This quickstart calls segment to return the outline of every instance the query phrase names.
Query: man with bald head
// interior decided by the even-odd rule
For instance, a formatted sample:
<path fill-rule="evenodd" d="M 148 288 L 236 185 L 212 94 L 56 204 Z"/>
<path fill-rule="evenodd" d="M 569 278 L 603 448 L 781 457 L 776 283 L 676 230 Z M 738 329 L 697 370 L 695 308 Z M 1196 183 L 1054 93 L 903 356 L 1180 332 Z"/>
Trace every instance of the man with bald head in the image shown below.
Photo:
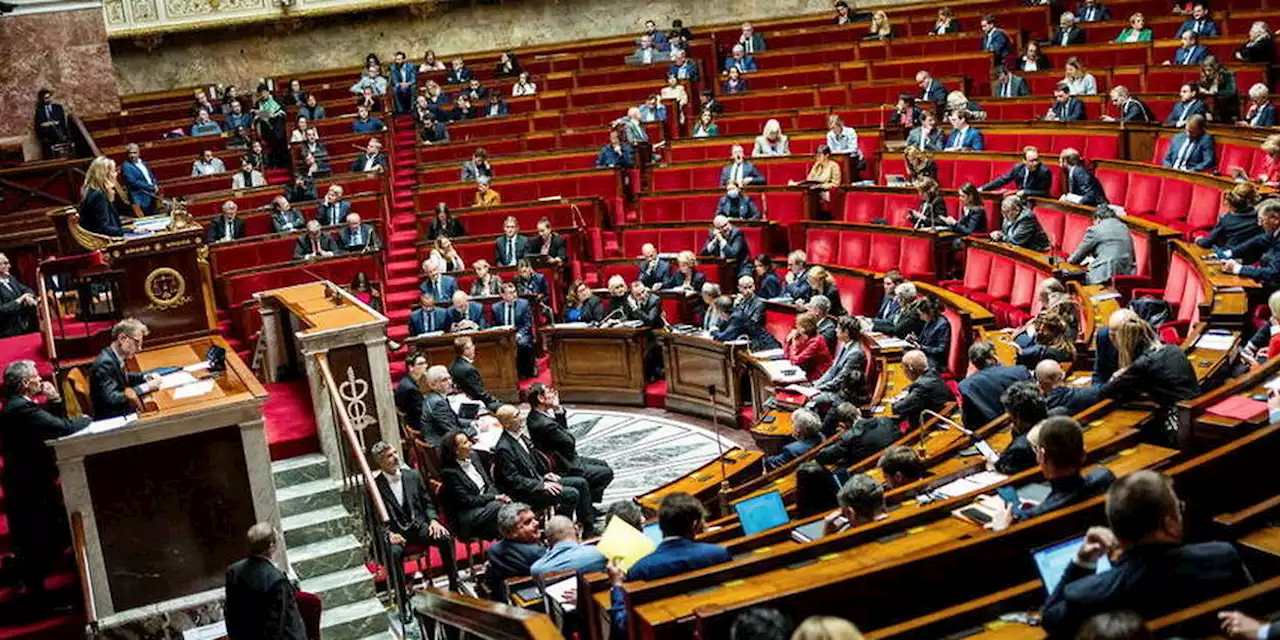
<path fill-rule="evenodd" d="M 1038 363 L 1035 368 L 1035 379 L 1043 395 L 1050 416 L 1074 415 L 1102 400 L 1101 386 L 1094 385 L 1079 387 L 1066 384 L 1065 375 L 1059 362 L 1047 358 Z"/>
<path fill-rule="evenodd" d="M 536 448 L 530 435 L 524 418 L 514 405 L 502 405 L 494 413 L 503 431 L 493 449 L 495 480 L 498 487 L 513 500 L 530 504 L 536 509 L 554 507 L 561 513 L 575 513 L 586 537 L 594 536 L 594 512 L 589 484 L 583 477 L 563 476 L 551 472 L 548 455 Z"/>
<path fill-rule="evenodd" d="M 928 357 L 923 351 L 916 349 L 905 353 L 902 360 L 904 372 L 910 383 L 903 392 L 902 397 L 891 405 L 893 413 L 914 428 L 919 425 L 922 411 L 939 411 L 948 403 L 955 401 L 955 396 L 936 371 L 930 369 Z"/>
<path fill-rule="evenodd" d="M 665 260 L 661 259 L 655 246 L 651 243 L 645 243 L 641 249 L 639 281 L 649 288 L 660 288 L 670 276 L 670 264 Z"/>
<path fill-rule="evenodd" d="M 723 259 L 727 260 L 734 270 L 739 276 L 751 274 L 751 261 L 750 250 L 741 231 L 731 224 L 730 219 L 723 215 L 716 215 L 713 220 L 712 228 L 709 233 L 708 240 L 701 251 L 701 255 Z"/>
<path fill-rule="evenodd" d="M 452 429 L 463 430 L 474 440 L 478 434 L 473 420 L 461 418 L 454 410 L 446 397 L 454 392 L 454 383 L 448 369 L 442 365 L 433 365 L 426 371 L 426 380 L 429 391 L 424 395 L 421 415 L 419 421 L 419 428 L 424 438 L 428 443 L 438 446 L 444 435 Z"/>
<path fill-rule="evenodd" d="M 727 318 L 720 322 L 719 327 L 711 334 L 713 339 L 720 341 L 732 341 L 744 336 L 748 338 L 751 350 L 756 351 L 779 348 L 780 344 L 773 335 L 767 331 L 764 321 L 764 303 L 754 294 L 754 280 L 747 274 L 738 279 L 738 293 L 736 302 Z M 717 300 L 717 309 L 720 306 Z"/>
<path fill-rule="evenodd" d="M 272 559 L 278 547 L 278 534 L 270 523 L 260 521 L 247 531 L 248 556 L 229 566 L 226 576 L 225 624 L 228 640 L 306 640 L 307 636 L 297 604 L 296 593 L 287 575 L 274 565 Z"/>
<path fill-rule="evenodd" d="M 571 570 L 586 573 L 604 571 L 609 560 L 595 547 L 582 544 L 577 529 L 571 519 L 562 515 L 556 515 L 549 519 L 545 527 L 545 536 L 549 549 L 545 555 L 535 562 L 530 568 L 531 575 L 538 576 L 543 574 Z"/>

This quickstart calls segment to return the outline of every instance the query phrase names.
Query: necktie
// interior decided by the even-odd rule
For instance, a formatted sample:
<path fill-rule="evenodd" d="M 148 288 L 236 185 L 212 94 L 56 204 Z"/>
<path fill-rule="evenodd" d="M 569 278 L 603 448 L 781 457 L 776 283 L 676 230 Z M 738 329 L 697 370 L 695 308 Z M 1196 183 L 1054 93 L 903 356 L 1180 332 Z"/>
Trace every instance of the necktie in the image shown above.
<path fill-rule="evenodd" d="M 1181 64 L 1185 64 L 1189 56 L 1189 49 L 1184 48 L 1179 50 L 1179 58 L 1178 62 Z"/>
<path fill-rule="evenodd" d="M 508 303 L 506 306 L 505 312 L 506 320 L 505 324 L 510 326 L 514 326 L 514 304 Z"/>
<path fill-rule="evenodd" d="M 531 439 L 528 435 L 522 433 L 520 436 L 520 439 L 530 454 L 532 454 L 533 448 L 533 443 Z"/>
<path fill-rule="evenodd" d="M 516 260 L 515 247 L 515 238 L 513 237 L 509 239 L 508 264 L 514 264 Z"/>
<path fill-rule="evenodd" d="M 46 117 L 51 120 L 53 116 L 52 117 L 52 112 L 51 105 L 45 105 Z"/>
<path fill-rule="evenodd" d="M 425 310 L 426 320 L 426 330 L 429 332 L 434 330 L 434 314 L 433 310 Z"/>
<path fill-rule="evenodd" d="M 320 252 L 320 245 L 317 237 L 313 237 L 313 249 L 312 253 L 318 255 Z"/>
<path fill-rule="evenodd" d="M 1193 142 L 1188 136 L 1185 140 L 1176 157 L 1173 168 L 1182 170 L 1186 170 L 1186 166 L 1192 147 Z"/>
<path fill-rule="evenodd" d="M 541 249 L 541 255 L 548 255 L 551 244 L 550 239 L 544 239 Z"/>
<path fill-rule="evenodd" d="M 1003 88 L 1002 97 L 1007 97 L 1005 98 L 1011 97 L 1011 81 L 1004 81 Z"/>
<path fill-rule="evenodd" d="M 991 50 L 992 45 L 993 41 L 994 31 L 987 33 L 986 49 Z M 943 28 L 939 27 L 939 32 L 941 32 Z"/>
<path fill-rule="evenodd" d="M 231 220 L 225 220 L 225 239 L 233 239 L 233 224 Z"/>
<path fill-rule="evenodd" d="M 1024 168 L 1024 176 L 1022 185 L 1024 190 L 1028 187 L 1032 173 L 1032 170 L 1028 168 Z"/>
<path fill-rule="evenodd" d="M 1070 167 L 1068 173 L 1068 183 L 1067 187 L 1068 191 L 1068 194 L 1075 194 L 1074 185 L 1074 180 L 1073 178 L 1076 167 Z"/>
<path fill-rule="evenodd" d="M 352 235 L 352 245 L 359 245 L 361 242 L 361 237 L 359 228 L 357 228 Z"/>
<path fill-rule="evenodd" d="M 1064 46 L 1068 45 L 1069 33 L 1065 28 L 1062 32 L 1061 42 L 1060 45 Z"/>
<path fill-rule="evenodd" d="M 1193 25 L 1193 31 L 1197 34 L 1201 33 L 1201 23 L 1200 21 L 1196 21 Z"/>
<path fill-rule="evenodd" d="M 433 287 L 435 294 L 435 299 L 441 299 L 442 290 L 441 285 L 441 279 L 438 275 L 433 281 Z"/>
<path fill-rule="evenodd" d="M 737 183 L 742 183 L 742 163 L 734 164 L 732 175 L 732 182 Z"/>

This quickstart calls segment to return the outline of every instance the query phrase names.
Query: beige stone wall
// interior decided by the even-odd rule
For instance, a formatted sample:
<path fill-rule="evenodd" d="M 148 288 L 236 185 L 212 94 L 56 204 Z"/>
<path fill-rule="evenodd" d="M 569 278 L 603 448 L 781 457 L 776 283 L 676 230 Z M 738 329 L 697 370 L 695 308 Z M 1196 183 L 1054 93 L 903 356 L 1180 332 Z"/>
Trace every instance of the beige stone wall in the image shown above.
<path fill-rule="evenodd" d="M 233 83 L 243 87 L 262 76 L 360 65 L 367 52 L 376 51 L 385 62 L 399 49 L 418 60 L 428 48 L 440 55 L 636 33 L 646 19 L 654 19 L 663 29 L 678 17 L 697 34 L 699 25 L 750 19 L 766 19 L 829 10 L 833 0 L 742 0 L 732 3 L 671 0 L 508 0 L 508 4 L 422 10 L 395 9 L 379 12 L 369 17 L 357 15 L 335 16 L 303 21 L 293 33 L 282 25 L 245 27 L 226 31 L 164 36 L 158 48 L 148 52 L 129 42 L 112 42 L 116 75 L 122 95 L 158 91 L 212 82 Z M 849 3 L 858 6 L 892 3 L 896 0 L 863 0 Z"/>

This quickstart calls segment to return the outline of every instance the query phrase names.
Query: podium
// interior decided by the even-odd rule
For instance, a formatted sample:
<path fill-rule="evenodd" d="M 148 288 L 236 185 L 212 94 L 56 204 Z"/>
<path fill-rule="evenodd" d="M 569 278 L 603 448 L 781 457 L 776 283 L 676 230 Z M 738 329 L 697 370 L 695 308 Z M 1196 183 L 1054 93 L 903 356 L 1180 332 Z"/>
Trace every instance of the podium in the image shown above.
<path fill-rule="evenodd" d="M 310 283 L 255 293 L 262 317 L 263 372 L 268 382 L 274 382 L 287 373 L 298 370 L 298 359 L 303 361 L 322 451 L 328 459 L 332 478 L 342 477 L 342 460 L 348 450 L 340 436 L 331 398 L 314 356 L 325 353 L 342 397 L 338 398 L 352 419 L 363 450 L 380 439 L 399 448 L 400 432 L 389 369 L 385 334 L 386 318 L 337 285 L 326 281 Z"/>
<path fill-rule="evenodd" d="M 667 331 L 659 334 L 662 346 L 668 384 L 666 405 L 669 410 L 708 418 L 718 422 L 736 425 L 737 412 L 742 403 L 739 366 L 737 357 L 738 345 L 723 343 L 707 337 Z M 708 390 L 712 384 L 715 388 L 715 409 L 713 412 Z"/>
<path fill-rule="evenodd" d="M 459 332 L 409 338 L 405 343 L 411 350 L 415 348 L 421 351 L 431 365 L 442 365 L 448 367 L 456 358 L 453 344 L 455 339 L 461 337 L 470 337 L 475 345 L 475 359 L 473 363 L 483 378 L 486 390 L 496 398 L 512 402 L 518 401 L 518 378 L 515 365 L 517 349 L 514 327 L 503 327 L 483 330 Z"/>
<path fill-rule="evenodd" d="M 184 399 L 178 388 L 149 393 L 137 420 L 111 429 L 91 428 L 51 442 L 59 469 L 65 506 L 71 522 L 83 521 L 87 581 L 98 617 L 106 618 L 125 612 L 146 614 L 156 604 L 163 610 L 182 607 L 175 599 L 220 600 L 227 565 L 244 556 L 244 532 L 257 521 L 280 523 L 261 408 L 268 394 L 245 364 L 218 335 L 142 351 L 126 365 L 133 372 L 168 366 L 185 366 L 203 361 L 210 345 L 226 349 L 226 371 L 215 376 L 209 392 Z M 209 373 L 195 372 L 197 379 Z"/>
<path fill-rule="evenodd" d="M 562 401 L 571 402 L 643 406 L 646 382 L 643 361 L 645 346 L 652 330 L 646 327 L 632 328 L 595 328 L 583 326 L 549 326 L 542 330 L 547 337 L 551 359 L 553 384 L 559 390 Z"/>

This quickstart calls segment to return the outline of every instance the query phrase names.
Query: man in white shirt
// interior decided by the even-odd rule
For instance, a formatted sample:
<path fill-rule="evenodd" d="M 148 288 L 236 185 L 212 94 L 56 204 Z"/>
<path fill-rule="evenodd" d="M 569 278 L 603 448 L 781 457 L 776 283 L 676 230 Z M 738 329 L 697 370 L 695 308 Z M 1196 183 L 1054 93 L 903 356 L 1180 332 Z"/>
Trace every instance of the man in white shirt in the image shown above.
<path fill-rule="evenodd" d="M 29 333 L 39 328 L 36 313 L 37 300 L 33 291 L 28 287 L 12 277 L 10 260 L 0 252 L 0 337 L 9 337 Z"/>
<path fill-rule="evenodd" d="M 401 464 L 398 453 L 389 443 L 378 441 L 371 449 L 371 455 L 379 470 L 375 482 L 389 517 L 383 528 L 389 543 L 393 567 L 403 567 L 403 554 L 406 546 L 434 546 L 441 555 L 447 570 L 450 591 L 459 591 L 459 581 L 454 556 L 454 543 L 450 532 L 439 520 L 438 510 L 420 473 Z M 389 571 L 398 588 L 404 589 L 403 571 Z"/>
<path fill-rule="evenodd" d="M 226 168 L 223 160 L 216 157 L 211 149 L 204 149 L 200 158 L 193 162 L 191 177 L 198 177 L 221 174 L 225 172 Z"/>

